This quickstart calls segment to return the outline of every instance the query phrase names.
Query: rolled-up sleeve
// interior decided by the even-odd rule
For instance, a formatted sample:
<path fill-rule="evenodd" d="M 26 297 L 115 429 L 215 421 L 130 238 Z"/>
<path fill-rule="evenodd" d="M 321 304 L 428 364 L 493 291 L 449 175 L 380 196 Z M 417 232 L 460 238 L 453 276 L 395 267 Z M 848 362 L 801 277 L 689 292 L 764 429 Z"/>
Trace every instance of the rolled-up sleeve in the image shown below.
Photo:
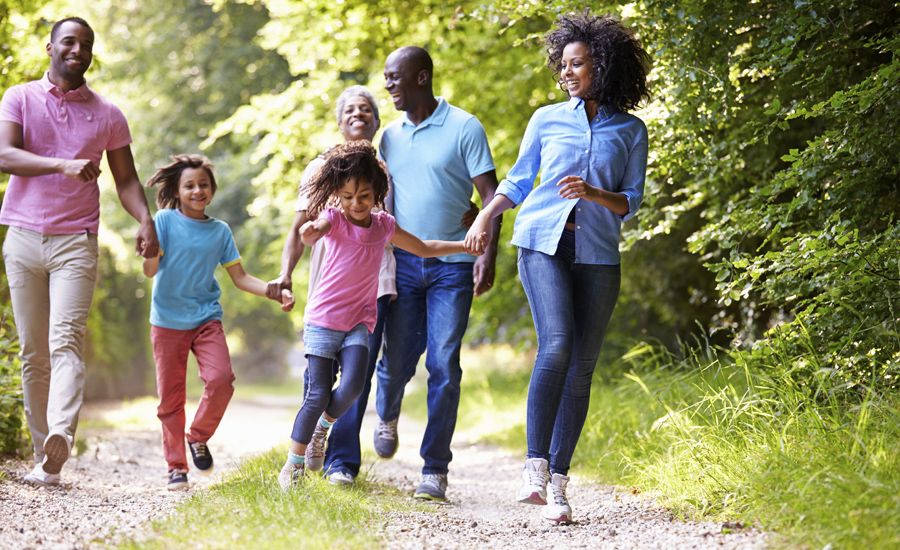
<path fill-rule="evenodd" d="M 528 124 L 521 143 L 518 157 L 516 162 L 498 186 L 497 193 L 504 195 L 517 205 L 521 204 L 532 190 L 541 165 L 540 110 L 534 113 Z"/>
<path fill-rule="evenodd" d="M 623 222 L 633 218 L 642 203 L 646 173 L 648 150 L 648 141 L 646 128 L 642 125 L 642 129 L 636 142 L 630 151 L 622 182 L 621 193 L 626 197 L 629 208 L 628 213 L 621 217 Z"/>

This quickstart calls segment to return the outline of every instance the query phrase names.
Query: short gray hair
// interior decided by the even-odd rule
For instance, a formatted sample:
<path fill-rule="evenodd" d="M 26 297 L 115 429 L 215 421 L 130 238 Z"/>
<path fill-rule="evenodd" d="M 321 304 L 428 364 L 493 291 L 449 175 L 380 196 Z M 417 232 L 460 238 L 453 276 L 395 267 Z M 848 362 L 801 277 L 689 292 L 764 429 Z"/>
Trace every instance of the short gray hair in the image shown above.
<path fill-rule="evenodd" d="M 379 111 L 377 102 L 372 94 L 366 87 L 359 85 L 354 85 L 344 90 L 337 99 L 336 106 L 336 118 L 339 125 L 341 121 L 341 116 L 346 103 L 351 99 L 357 97 L 363 97 L 369 104 L 373 111 L 375 120 L 380 121 Z"/>

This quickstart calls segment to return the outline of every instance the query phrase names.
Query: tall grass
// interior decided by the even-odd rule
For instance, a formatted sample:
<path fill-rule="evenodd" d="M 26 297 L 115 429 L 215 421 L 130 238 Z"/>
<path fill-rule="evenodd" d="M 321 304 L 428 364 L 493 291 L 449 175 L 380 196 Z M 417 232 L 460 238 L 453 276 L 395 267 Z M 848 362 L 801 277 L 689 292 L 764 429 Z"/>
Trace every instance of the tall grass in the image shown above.
<path fill-rule="evenodd" d="M 777 532 L 790 542 L 816 547 L 867 548 L 900 547 L 900 400 L 897 395 L 861 394 L 834 381 L 829 370 L 821 368 L 813 377 L 797 376 L 798 369 L 806 373 L 816 356 L 786 358 L 773 365 L 747 364 L 742 353 L 718 355 L 708 350 L 679 361 L 656 347 L 642 344 L 629 351 L 620 365 L 600 368 L 593 387 L 588 419 L 572 463 L 578 473 L 616 484 L 633 486 L 657 496 L 663 504 L 686 516 L 737 519 Z M 531 364 L 524 362 L 496 369 L 472 368 L 465 375 L 459 428 L 481 427 L 485 439 L 524 451 L 524 403 Z M 498 364 L 482 360 L 478 364 Z"/>

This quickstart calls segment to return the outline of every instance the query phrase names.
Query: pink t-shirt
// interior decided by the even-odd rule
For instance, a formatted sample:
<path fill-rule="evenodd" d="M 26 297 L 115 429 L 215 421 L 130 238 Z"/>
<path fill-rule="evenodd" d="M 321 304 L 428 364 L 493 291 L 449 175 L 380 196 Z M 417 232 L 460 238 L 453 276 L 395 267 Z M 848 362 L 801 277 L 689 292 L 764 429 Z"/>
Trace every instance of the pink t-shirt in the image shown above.
<path fill-rule="evenodd" d="M 88 159 L 99 164 L 104 151 L 115 150 L 130 144 L 131 137 L 125 117 L 117 107 L 85 85 L 65 93 L 51 83 L 46 73 L 42 79 L 11 87 L 4 93 L 0 107 L 0 121 L 12 122 L 22 127 L 24 149 L 39 156 L 69 159 Z M 51 174 L 35 177 L 11 176 L 0 211 L 0 224 L 24 228 L 47 235 L 80 233 L 86 231 L 97 233 L 99 225 L 99 188 L 96 180 L 85 182 L 59 174 Z"/>
<path fill-rule="evenodd" d="M 331 229 L 323 238 L 326 242 L 321 274 L 314 291 L 307 304 L 304 319 L 306 323 L 339 331 L 348 331 L 360 323 L 364 323 L 370 333 L 374 330 L 377 314 L 377 296 L 379 273 L 385 245 L 393 236 L 395 225 L 394 217 L 385 212 L 372 212 L 372 225 L 366 228 L 354 225 L 346 219 L 338 208 L 328 207 L 319 215 L 331 223 Z"/>

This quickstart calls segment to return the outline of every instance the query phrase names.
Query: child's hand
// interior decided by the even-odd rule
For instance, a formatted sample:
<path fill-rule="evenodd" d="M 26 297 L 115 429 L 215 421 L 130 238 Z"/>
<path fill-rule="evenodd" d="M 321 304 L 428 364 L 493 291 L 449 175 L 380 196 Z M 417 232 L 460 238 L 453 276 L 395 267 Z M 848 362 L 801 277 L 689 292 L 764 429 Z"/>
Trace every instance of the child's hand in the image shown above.
<path fill-rule="evenodd" d="M 313 246 L 314 244 L 325 232 L 319 220 L 311 220 L 303 224 L 298 231 L 304 245 L 309 246 Z"/>
<path fill-rule="evenodd" d="M 466 253 L 478 256 L 484 254 L 487 244 L 487 232 L 481 232 L 480 234 L 474 235 L 467 235 L 464 245 L 466 246 Z"/>
<path fill-rule="evenodd" d="M 281 308 L 283 312 L 288 312 L 292 310 L 295 302 L 294 297 L 290 290 L 286 289 L 282 289 L 281 294 Z"/>

